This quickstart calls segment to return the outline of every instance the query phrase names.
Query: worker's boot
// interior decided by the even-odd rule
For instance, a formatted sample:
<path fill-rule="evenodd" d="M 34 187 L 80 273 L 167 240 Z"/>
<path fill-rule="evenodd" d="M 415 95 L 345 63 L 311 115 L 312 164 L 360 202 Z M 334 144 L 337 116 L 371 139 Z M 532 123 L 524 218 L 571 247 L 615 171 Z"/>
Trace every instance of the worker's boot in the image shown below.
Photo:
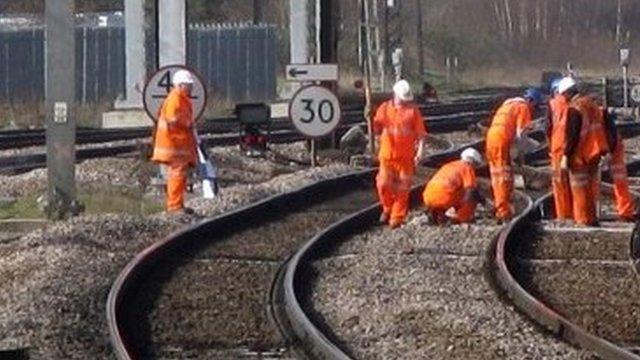
<path fill-rule="evenodd" d="M 388 213 L 382 212 L 380 216 L 379 221 L 380 224 L 387 224 L 389 221 L 390 215 Z"/>
<path fill-rule="evenodd" d="M 395 229 L 400 227 L 403 225 L 403 221 L 398 219 L 392 219 L 389 223 L 389 225 L 391 229 Z"/>

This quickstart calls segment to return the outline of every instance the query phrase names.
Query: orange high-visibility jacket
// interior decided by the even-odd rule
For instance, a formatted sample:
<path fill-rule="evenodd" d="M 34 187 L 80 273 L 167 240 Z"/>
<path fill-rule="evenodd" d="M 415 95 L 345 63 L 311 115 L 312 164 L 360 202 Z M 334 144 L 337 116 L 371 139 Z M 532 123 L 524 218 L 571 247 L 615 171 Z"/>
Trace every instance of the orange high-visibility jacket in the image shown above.
<path fill-rule="evenodd" d="M 423 117 L 418 107 L 412 104 L 406 104 L 396 107 L 392 100 L 384 103 L 379 107 L 374 118 L 374 128 L 377 132 L 381 132 L 379 155 L 380 160 L 413 160 L 416 154 L 416 142 L 422 138 L 427 134 Z"/>
<path fill-rule="evenodd" d="M 192 110 L 192 104 L 188 95 L 181 88 L 176 87 L 169 94 L 163 103 L 160 112 L 156 130 L 154 147 L 152 161 L 163 163 L 167 163 L 182 162 L 192 164 L 196 164 L 196 144 L 193 131 L 194 120 Z M 168 123 L 173 125 L 169 128 Z"/>
<path fill-rule="evenodd" d="M 505 101 L 493 117 L 487 136 L 487 142 L 492 143 L 511 144 L 516 135 L 518 129 L 522 130 L 528 126 L 532 120 L 532 114 L 528 102 L 523 98 L 513 98 Z"/>
<path fill-rule="evenodd" d="M 592 98 L 585 96 L 580 96 L 570 101 L 570 107 L 578 111 L 581 115 L 582 120 L 579 144 L 571 160 L 576 164 L 588 164 L 609 152 L 603 113 L 601 109 Z"/>
<path fill-rule="evenodd" d="M 549 103 L 552 123 L 551 124 L 550 153 L 551 157 L 555 159 L 560 159 L 564 154 L 566 144 L 565 133 L 566 135 L 567 117 L 569 108 L 569 104 L 564 96 L 558 95 L 553 98 Z"/>
<path fill-rule="evenodd" d="M 453 206 L 457 203 L 462 200 L 467 190 L 472 189 L 476 187 L 476 177 L 475 170 L 472 165 L 461 160 L 457 160 L 446 164 L 442 167 L 437 172 L 428 183 L 424 190 L 423 197 L 428 206 Z"/>

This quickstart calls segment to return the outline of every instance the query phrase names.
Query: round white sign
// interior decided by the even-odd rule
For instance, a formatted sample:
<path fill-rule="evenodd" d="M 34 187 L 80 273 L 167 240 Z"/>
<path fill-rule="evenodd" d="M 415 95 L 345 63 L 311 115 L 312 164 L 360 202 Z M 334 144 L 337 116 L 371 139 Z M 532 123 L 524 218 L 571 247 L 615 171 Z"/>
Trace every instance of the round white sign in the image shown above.
<path fill-rule="evenodd" d="M 169 92 L 173 89 L 172 79 L 176 71 L 181 70 L 188 70 L 194 76 L 195 80 L 191 94 L 191 98 L 193 107 L 194 121 L 202 116 L 207 100 L 207 93 L 203 81 L 197 73 L 188 67 L 177 65 L 171 65 L 159 69 L 154 73 L 145 85 L 143 96 L 144 106 L 147 113 L 154 121 L 157 121 L 160 109 Z"/>
<path fill-rule="evenodd" d="M 636 85 L 632 87 L 630 92 L 630 96 L 635 103 L 640 104 L 640 85 Z"/>
<path fill-rule="evenodd" d="M 307 137 L 316 138 L 326 136 L 336 129 L 341 119 L 341 110 L 339 101 L 335 94 L 326 88 L 321 86 L 313 85 L 304 87 L 297 92 L 291 100 L 289 104 L 289 116 L 297 130 Z"/>

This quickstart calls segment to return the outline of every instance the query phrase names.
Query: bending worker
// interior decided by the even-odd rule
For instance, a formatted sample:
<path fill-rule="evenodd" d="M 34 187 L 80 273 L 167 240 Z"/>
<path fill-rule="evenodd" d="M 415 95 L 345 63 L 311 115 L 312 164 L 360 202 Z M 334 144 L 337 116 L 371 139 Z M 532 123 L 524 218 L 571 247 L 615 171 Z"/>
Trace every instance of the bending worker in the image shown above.
<path fill-rule="evenodd" d="M 477 189 L 475 169 L 482 165 L 482 156 L 478 151 L 472 148 L 468 148 L 462 152 L 460 159 L 446 164 L 436 173 L 426 186 L 423 195 L 425 210 L 432 224 L 442 225 L 450 222 L 457 223 L 468 223 L 474 220 L 477 203 L 485 204 L 485 200 L 480 194 Z M 455 209 L 456 215 L 450 220 L 445 213 L 451 208 Z"/>
<path fill-rule="evenodd" d="M 635 221 L 637 218 L 637 207 L 634 199 L 629 190 L 629 186 L 624 144 L 623 140 L 619 133 L 615 122 L 615 118 L 613 114 L 608 114 L 606 110 L 603 110 L 603 115 L 605 120 L 607 140 L 610 152 L 609 166 L 610 172 L 613 182 L 614 190 L 613 194 L 617 212 L 619 217 L 625 221 Z"/>
<path fill-rule="evenodd" d="M 152 161 L 165 165 L 168 169 L 166 195 L 166 209 L 170 212 L 182 211 L 186 213 L 193 213 L 191 209 L 184 209 L 184 196 L 187 186 L 188 169 L 196 164 L 196 143 L 193 130 L 194 122 L 192 104 L 190 97 L 194 80 L 192 74 L 186 70 L 178 70 L 173 77 L 173 88 L 164 101 L 161 107 L 156 129 Z"/>
<path fill-rule="evenodd" d="M 513 191 L 513 178 L 512 161 L 510 151 L 513 144 L 520 145 L 524 139 L 524 131 L 531 124 L 535 108 L 542 102 L 542 95 L 538 89 L 528 89 L 523 96 L 506 100 L 498 109 L 492 120 L 486 139 L 486 156 L 489 164 L 491 181 L 496 211 L 495 216 L 502 222 L 510 220 L 513 214 L 511 206 L 511 199 Z"/>
<path fill-rule="evenodd" d="M 416 165 L 421 161 L 423 154 L 424 140 L 426 133 L 423 116 L 417 106 L 413 104 L 413 94 L 408 81 L 400 80 L 393 87 L 394 98 L 384 103 L 378 108 L 374 120 L 374 130 L 376 134 L 381 134 L 380 140 L 379 159 L 380 165 L 376 180 L 377 191 L 383 207 L 383 212 L 380 218 L 381 223 L 388 223 L 393 228 L 400 226 L 405 220 L 409 207 L 409 197 Z"/>
<path fill-rule="evenodd" d="M 605 128 L 603 112 L 593 99 L 579 93 L 576 82 L 573 78 L 568 77 L 561 80 L 558 89 L 559 93 L 568 101 L 569 107 L 567 114 L 565 138 L 566 142 L 563 156 L 561 160 L 561 169 L 569 172 L 569 175 L 572 197 L 574 219 L 578 225 L 589 226 L 597 226 L 596 202 L 599 196 L 599 181 L 600 163 L 602 156 L 606 155 L 609 151 Z"/>
<path fill-rule="evenodd" d="M 561 161 L 565 151 L 565 147 L 566 143 L 565 139 L 567 115 L 569 104 L 566 98 L 558 93 L 558 89 L 561 79 L 558 79 L 553 82 L 551 87 L 553 96 L 549 102 L 548 113 L 548 122 L 547 131 L 550 155 L 552 174 L 552 187 L 554 199 L 556 219 L 561 220 L 573 220 L 572 199 L 568 173 L 561 169 Z"/>

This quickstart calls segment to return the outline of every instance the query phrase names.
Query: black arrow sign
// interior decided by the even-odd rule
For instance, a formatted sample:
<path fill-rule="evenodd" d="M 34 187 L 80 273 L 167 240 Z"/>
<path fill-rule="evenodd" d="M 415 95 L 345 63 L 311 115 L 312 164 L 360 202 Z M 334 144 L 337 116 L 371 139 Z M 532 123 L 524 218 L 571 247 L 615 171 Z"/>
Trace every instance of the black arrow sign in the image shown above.
<path fill-rule="evenodd" d="M 294 78 L 295 78 L 299 75 L 307 75 L 309 71 L 305 70 L 299 70 L 296 68 L 291 68 L 289 71 L 289 75 Z"/>

